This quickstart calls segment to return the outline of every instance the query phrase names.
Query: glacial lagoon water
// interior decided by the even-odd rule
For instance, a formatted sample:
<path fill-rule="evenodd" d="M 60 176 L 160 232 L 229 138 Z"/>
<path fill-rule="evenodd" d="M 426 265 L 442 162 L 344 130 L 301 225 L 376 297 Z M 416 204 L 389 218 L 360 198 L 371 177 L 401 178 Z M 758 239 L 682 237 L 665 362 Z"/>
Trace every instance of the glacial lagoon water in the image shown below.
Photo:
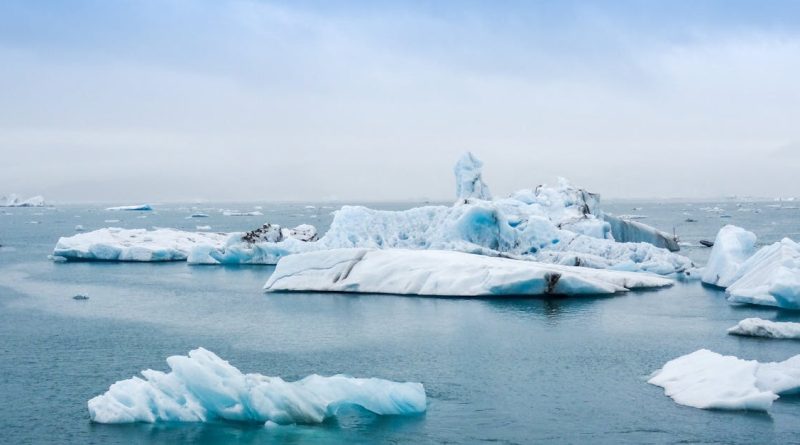
<path fill-rule="evenodd" d="M 800 353 L 800 342 L 726 336 L 726 329 L 747 316 L 798 322 L 800 313 L 726 303 L 722 292 L 693 281 L 662 290 L 599 298 L 471 299 L 301 293 L 265 295 L 260 289 L 274 268 L 265 266 L 223 267 L 170 264 L 53 263 L 46 259 L 59 236 L 72 234 L 79 223 L 87 230 L 108 226 L 193 228 L 206 224 L 219 231 L 246 230 L 266 221 L 289 225 L 310 222 L 324 231 L 331 220 L 331 204 L 248 204 L 155 205 L 155 212 L 109 212 L 98 206 L 59 206 L 51 208 L 0 209 L 0 431 L 4 443 L 371 443 L 665 443 L 688 442 L 743 443 L 800 443 L 800 397 L 782 396 L 768 413 L 707 411 L 677 405 L 659 388 L 646 383 L 648 375 L 669 360 L 701 348 L 761 361 L 778 361 Z M 293 380 L 316 372 L 423 382 L 429 398 L 428 413 L 413 417 L 380 417 L 353 410 L 321 425 L 266 428 L 261 425 L 229 423 L 100 425 L 89 422 L 86 400 L 107 390 L 110 384 L 147 368 L 166 370 L 165 358 L 202 345 L 244 370 Z M 800 209 L 770 207 L 773 202 L 741 203 L 741 207 L 762 212 L 737 211 L 736 202 L 696 203 L 604 202 L 604 209 L 613 213 L 648 215 L 644 222 L 677 234 L 687 243 L 710 238 L 727 222 L 756 231 L 762 244 L 788 236 L 800 240 Z M 265 216 L 226 217 L 218 209 L 251 210 L 260 205 Z M 703 264 L 709 249 L 684 246 L 682 253 Z M 377 208 L 400 209 L 418 204 L 369 204 Z M 721 206 L 730 219 L 699 208 Z M 211 215 L 207 218 L 186 219 L 197 211 Z M 73 300 L 75 294 L 86 294 L 89 300 Z"/>

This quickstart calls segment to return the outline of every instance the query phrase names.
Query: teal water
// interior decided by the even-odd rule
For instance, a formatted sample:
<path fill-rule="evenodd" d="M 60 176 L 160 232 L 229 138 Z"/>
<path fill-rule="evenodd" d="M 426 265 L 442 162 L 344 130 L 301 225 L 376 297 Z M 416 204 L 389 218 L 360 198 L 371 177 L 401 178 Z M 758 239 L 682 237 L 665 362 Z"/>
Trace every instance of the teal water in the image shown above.
<path fill-rule="evenodd" d="M 0 209 L 0 386 L 0 429 L 4 443 L 375 443 L 665 443 L 688 442 L 743 443 L 800 443 L 800 397 L 781 397 L 769 413 L 706 411 L 676 405 L 660 388 L 646 384 L 647 376 L 667 361 L 700 348 L 762 361 L 783 360 L 800 352 L 800 342 L 768 340 L 727 336 L 724 330 L 747 316 L 800 322 L 800 313 L 727 304 L 723 293 L 695 282 L 679 283 L 670 289 L 601 298 L 523 299 L 465 299 L 333 294 L 263 294 L 260 290 L 273 267 L 194 267 L 181 263 L 162 264 L 52 263 L 46 258 L 59 236 L 72 234 L 77 223 L 89 230 L 106 226 L 192 228 L 210 224 L 214 230 L 245 230 L 268 220 L 289 226 L 308 221 L 323 229 L 330 223 L 330 208 L 305 209 L 305 204 L 263 205 L 262 217 L 225 217 L 209 209 L 210 218 L 185 219 L 194 211 L 187 206 L 157 206 L 157 212 L 105 212 L 101 207 L 63 206 L 47 209 Z M 414 417 L 379 417 L 355 410 L 322 425 L 276 428 L 237 423 L 100 425 L 89 422 L 86 400 L 105 391 L 110 384 L 147 368 L 166 370 L 166 356 L 185 353 L 200 345 L 215 352 L 242 370 L 294 379 L 313 373 L 349 375 L 424 382 L 430 400 L 427 415 Z M 687 242 L 713 238 L 718 228 L 729 222 L 754 230 L 765 244 L 786 235 L 800 240 L 800 210 L 770 208 L 766 202 L 746 205 L 763 209 L 762 213 L 737 212 L 734 203 L 666 203 L 616 202 L 603 205 L 609 212 L 648 215 L 644 222 L 678 233 Z M 714 204 L 727 208 L 730 219 L 697 210 Z M 686 247 L 683 253 L 702 263 L 709 249 Z M 207 207 L 252 210 L 253 203 Z M 87 302 L 71 299 L 77 292 L 91 296 Z M 409 205 L 381 204 L 380 208 L 405 208 Z M 686 212 L 699 222 L 686 224 Z"/>

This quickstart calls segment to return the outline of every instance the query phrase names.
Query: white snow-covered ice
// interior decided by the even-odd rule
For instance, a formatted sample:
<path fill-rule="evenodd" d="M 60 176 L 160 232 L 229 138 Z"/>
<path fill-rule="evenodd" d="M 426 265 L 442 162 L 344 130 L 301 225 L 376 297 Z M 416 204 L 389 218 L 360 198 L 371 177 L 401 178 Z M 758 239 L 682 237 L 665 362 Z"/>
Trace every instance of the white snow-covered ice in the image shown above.
<path fill-rule="evenodd" d="M 756 235 L 742 228 L 731 225 L 727 225 L 720 229 L 717 235 L 707 264 L 704 269 L 702 280 L 705 283 L 722 287 L 728 287 L 733 283 L 741 266 L 755 251 Z"/>
<path fill-rule="evenodd" d="M 764 247 L 754 253 L 756 238 L 754 234 L 738 227 L 729 225 L 722 228 L 718 234 L 707 265 L 704 271 L 702 280 L 707 283 L 725 287 L 729 302 L 773 306 L 789 309 L 800 309 L 800 245 L 788 238 Z"/>
<path fill-rule="evenodd" d="M 189 352 L 188 356 L 172 356 L 166 359 L 171 371 L 166 373 L 153 370 L 141 371 L 144 378 L 136 377 L 114 383 L 107 392 L 88 401 L 88 408 L 91 420 L 98 423 L 167 422 L 206 422 L 221 420 L 282 424 L 314 424 L 336 415 L 340 407 L 355 405 L 379 415 L 414 415 L 426 412 L 427 402 L 423 384 L 411 382 L 400 383 L 376 378 L 355 378 L 343 375 L 327 377 L 312 375 L 294 382 L 258 374 L 244 374 L 231 364 L 205 349 L 199 348 Z"/>
<path fill-rule="evenodd" d="M 249 233 L 257 233 L 265 227 L 277 228 L 283 245 L 292 245 L 291 252 L 298 251 L 302 248 L 293 244 L 315 239 L 317 229 L 309 225 L 301 225 L 293 229 L 285 228 L 275 225 L 266 224 L 255 231 L 244 233 L 219 233 L 209 232 L 211 226 L 198 226 L 199 232 L 184 231 L 158 227 L 154 230 L 138 229 L 105 228 L 60 238 L 55 247 L 52 256 L 69 260 L 102 261 L 134 261 L 138 262 L 183 261 L 190 257 L 192 262 L 198 264 L 220 264 L 220 259 L 239 254 L 239 250 L 254 249 L 253 244 L 266 238 L 253 238 L 249 244 L 241 241 Z M 197 245 L 204 246 L 207 250 L 194 249 Z M 278 258 L 269 258 L 274 264 Z M 248 251 L 247 256 L 253 257 L 253 253 Z M 276 255 L 274 248 L 269 254 Z"/>
<path fill-rule="evenodd" d="M 681 405 L 704 409 L 749 410 L 767 411 L 779 395 L 794 393 L 800 390 L 800 354 L 780 363 L 762 363 L 752 360 L 745 360 L 732 356 L 726 356 L 704 349 L 702 349 L 667 362 L 659 371 L 653 374 L 648 382 L 664 388 L 665 394 Z"/>
<path fill-rule="evenodd" d="M 105 210 L 112 211 L 153 211 L 152 207 L 148 204 L 142 204 L 138 205 L 131 205 L 121 206 L 109 207 Z"/>
<path fill-rule="evenodd" d="M 571 266 L 562 266 L 464 253 L 455 251 L 351 248 L 327 250 L 289 256 L 282 259 L 263 288 L 268 292 L 285 291 L 327 291 L 439 296 L 559 295 L 611 294 L 632 289 L 670 286 L 672 280 L 649 274 L 601 270 Z"/>
<path fill-rule="evenodd" d="M 0 195 L 0 207 L 43 207 L 45 204 L 45 199 L 41 196 L 35 196 L 27 199 L 23 199 L 18 196 L 14 194 L 6 195 Z"/>
<path fill-rule="evenodd" d="M 800 339 L 800 323 L 790 322 L 777 322 L 756 318 L 748 318 L 741 321 L 735 326 L 728 329 L 728 334 L 746 336 L 762 337 L 780 339 Z"/>
<path fill-rule="evenodd" d="M 154 230 L 138 229 L 104 228 L 93 231 L 60 238 L 55 247 L 52 256 L 75 260 L 116 261 L 137 261 L 141 262 L 158 261 L 181 261 L 186 259 L 191 248 L 197 243 L 216 245 L 222 245 L 227 238 L 226 234 L 203 232 L 189 232 L 170 229 L 158 229 Z"/>

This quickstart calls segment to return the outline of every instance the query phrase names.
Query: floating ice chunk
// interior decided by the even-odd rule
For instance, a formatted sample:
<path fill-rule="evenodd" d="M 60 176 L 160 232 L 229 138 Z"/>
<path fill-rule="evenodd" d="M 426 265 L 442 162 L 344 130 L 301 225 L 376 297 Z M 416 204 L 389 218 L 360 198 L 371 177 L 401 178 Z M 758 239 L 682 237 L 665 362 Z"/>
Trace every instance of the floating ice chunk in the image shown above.
<path fill-rule="evenodd" d="M 143 229 L 105 228 L 93 231 L 60 238 L 53 252 L 53 256 L 62 257 L 72 260 L 125 261 L 180 261 L 185 260 L 192 246 L 199 243 L 217 245 L 221 245 L 228 236 L 224 234 L 187 232 L 170 229 L 159 229 L 150 231 Z"/>
<path fill-rule="evenodd" d="M 755 318 L 748 318 L 741 321 L 735 326 L 727 330 L 728 334 L 782 339 L 800 339 L 800 323 L 788 322 L 777 322 Z"/>
<path fill-rule="evenodd" d="M 755 410 L 767 411 L 780 395 L 794 392 L 800 389 L 800 354 L 780 363 L 760 363 L 756 361 L 743 360 L 733 356 L 724 356 L 706 349 L 702 349 L 667 362 L 661 370 L 655 372 L 648 382 L 664 388 L 665 394 L 681 405 L 704 409 Z"/>
<path fill-rule="evenodd" d="M 245 212 L 230 210 L 223 210 L 222 213 L 225 216 L 259 216 L 263 215 L 263 213 L 259 211 L 255 211 Z"/>
<path fill-rule="evenodd" d="M 197 225 L 196 228 L 196 230 L 207 231 L 211 230 L 211 226 L 209 225 Z"/>
<path fill-rule="evenodd" d="M 423 413 L 426 409 L 426 394 L 422 384 L 412 382 L 400 383 L 374 378 L 355 378 L 342 375 L 327 377 L 312 375 L 296 382 L 287 382 L 279 377 L 270 377 L 259 374 L 244 374 L 229 363 L 207 350 L 199 348 L 189 352 L 188 356 L 172 356 L 166 359 L 171 371 L 167 373 L 153 370 L 142 371 L 143 378 L 135 377 L 114 383 L 107 392 L 88 401 L 88 408 L 91 420 L 98 423 L 167 422 L 205 422 L 219 420 L 281 424 L 303 423 L 308 424 L 319 423 L 332 416 L 343 406 L 355 405 L 379 415 L 411 415 Z"/>
<path fill-rule="evenodd" d="M 719 231 L 713 244 L 713 248 L 710 254 L 709 259 L 702 276 L 702 282 L 709 284 L 724 287 L 730 286 L 737 277 L 737 273 L 742 264 L 755 252 L 756 235 L 739 227 L 731 225 L 726 225 Z"/>
<path fill-rule="evenodd" d="M 12 195 L 4 196 L 0 195 L 0 207 L 43 207 L 45 204 L 44 198 L 41 196 L 36 196 L 26 199 L 22 199 L 14 194 L 10 194 Z"/>
<path fill-rule="evenodd" d="M 209 215 L 204 213 L 194 213 L 190 215 L 190 218 L 204 218 L 209 217 Z"/>
<path fill-rule="evenodd" d="M 355 248 L 327 250 L 289 256 L 281 259 L 272 275 L 264 286 L 265 291 L 327 291 L 442 296 L 466 296 L 611 294 L 638 288 L 671 286 L 672 280 L 652 275 L 545 264 L 528 261 L 468 254 L 452 251 L 388 249 L 382 250 Z"/>
<path fill-rule="evenodd" d="M 729 301 L 737 303 L 746 303 L 773 306 L 789 309 L 800 309 L 800 245 L 785 237 L 783 240 L 762 248 L 740 265 L 734 281 L 726 290 L 729 295 Z"/>
<path fill-rule="evenodd" d="M 76 225 L 74 229 L 76 231 L 84 231 L 84 227 L 81 225 Z"/>
<path fill-rule="evenodd" d="M 151 211 L 153 210 L 151 206 L 147 204 L 142 204 L 138 205 L 119 206 L 106 208 L 106 210 L 111 211 Z"/>
<path fill-rule="evenodd" d="M 456 194 L 458 200 L 478 199 L 483 200 L 491 200 L 492 197 L 488 187 L 482 180 L 482 165 L 484 164 L 471 153 L 468 152 L 463 154 L 454 167 L 454 171 L 456 178 Z"/>

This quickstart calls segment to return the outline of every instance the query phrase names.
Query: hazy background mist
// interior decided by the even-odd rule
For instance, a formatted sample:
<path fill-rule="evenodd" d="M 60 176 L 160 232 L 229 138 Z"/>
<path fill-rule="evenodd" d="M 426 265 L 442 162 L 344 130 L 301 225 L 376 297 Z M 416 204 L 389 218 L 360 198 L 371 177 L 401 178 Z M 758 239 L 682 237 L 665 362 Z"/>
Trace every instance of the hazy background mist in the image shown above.
<path fill-rule="evenodd" d="M 800 2 L 690 1 L 353 2 L 170 0 L 146 1 L 4 1 L 0 3 L 0 193 L 42 194 L 51 201 L 290 200 L 345 200 L 452 199 L 455 190 L 451 166 L 462 151 L 471 150 L 485 162 L 485 178 L 496 195 L 554 180 L 558 174 L 607 197 L 704 197 L 729 195 L 800 196 Z"/>

